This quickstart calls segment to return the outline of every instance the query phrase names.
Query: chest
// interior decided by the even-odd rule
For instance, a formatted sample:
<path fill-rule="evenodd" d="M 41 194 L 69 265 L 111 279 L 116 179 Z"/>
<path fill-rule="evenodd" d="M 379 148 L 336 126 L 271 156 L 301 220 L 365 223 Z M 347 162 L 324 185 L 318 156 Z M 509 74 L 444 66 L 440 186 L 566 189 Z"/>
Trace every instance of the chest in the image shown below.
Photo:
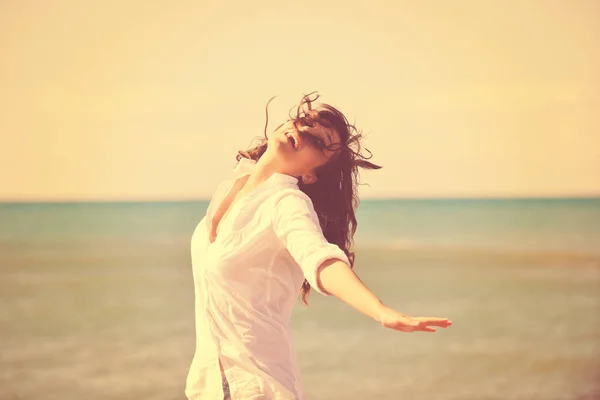
<path fill-rule="evenodd" d="M 228 221 L 227 217 L 231 214 L 234 214 L 231 218 L 235 219 L 235 207 L 242 202 L 246 194 L 243 189 L 248 177 L 247 175 L 235 181 L 226 193 L 218 193 L 219 196 L 215 196 L 212 201 L 207 216 L 207 222 L 208 238 L 209 244 L 213 244 L 219 234 L 222 221 L 224 223 Z"/>
<path fill-rule="evenodd" d="M 233 197 L 227 198 L 226 194 L 221 197 L 214 197 L 211 211 L 211 205 L 203 220 L 198 225 L 194 233 L 192 243 L 192 251 L 196 258 L 203 258 L 202 267 L 214 269 L 231 268 L 232 265 L 244 265 L 248 267 L 255 264 L 264 265 L 271 262 L 275 254 L 279 252 L 281 246 L 274 232 L 272 222 L 272 194 L 268 190 L 238 198 Z"/>

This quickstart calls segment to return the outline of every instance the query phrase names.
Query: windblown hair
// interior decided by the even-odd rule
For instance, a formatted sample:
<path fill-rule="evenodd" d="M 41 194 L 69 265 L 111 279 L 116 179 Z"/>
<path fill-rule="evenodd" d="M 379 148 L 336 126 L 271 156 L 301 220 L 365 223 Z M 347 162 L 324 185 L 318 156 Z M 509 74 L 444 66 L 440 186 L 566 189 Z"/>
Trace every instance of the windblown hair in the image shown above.
<path fill-rule="evenodd" d="M 360 154 L 360 141 L 362 134 L 356 127 L 349 123 L 345 116 L 335 108 L 327 104 L 320 104 L 315 109 L 312 104 L 320 97 L 315 91 L 307 95 L 304 95 L 294 114 L 290 111 L 290 119 L 298 129 L 302 127 L 312 127 L 317 123 L 328 128 L 332 128 L 339 134 L 342 145 L 333 157 L 326 163 L 315 170 L 318 180 L 312 184 L 303 184 L 300 178 L 297 186 L 311 199 L 319 220 L 324 236 L 328 242 L 339 246 L 347 256 L 353 269 L 355 253 L 351 251 L 353 239 L 357 226 L 355 211 L 359 204 L 358 191 L 359 167 L 369 169 L 378 169 L 382 167 L 365 160 L 372 158 L 372 153 L 365 148 L 370 155 L 368 158 Z M 257 161 L 263 155 L 267 148 L 268 105 L 273 98 L 266 104 L 266 121 L 264 133 L 264 138 L 259 138 L 260 144 L 245 151 L 239 151 L 236 157 L 238 161 L 243 157 Z M 305 280 L 302 286 L 302 301 L 308 306 L 307 298 L 311 288 L 310 284 Z"/>

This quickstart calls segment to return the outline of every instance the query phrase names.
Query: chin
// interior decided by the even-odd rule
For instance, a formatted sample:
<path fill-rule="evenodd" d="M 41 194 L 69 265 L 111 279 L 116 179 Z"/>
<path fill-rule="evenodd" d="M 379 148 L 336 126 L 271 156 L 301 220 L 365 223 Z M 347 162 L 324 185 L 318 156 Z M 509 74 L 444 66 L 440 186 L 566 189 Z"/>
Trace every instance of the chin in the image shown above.
<path fill-rule="evenodd" d="M 286 152 L 286 153 L 291 152 L 295 152 L 295 150 L 290 144 L 287 139 L 287 138 L 284 137 L 283 139 L 278 139 L 277 142 L 277 146 L 279 149 L 280 150 Z"/>

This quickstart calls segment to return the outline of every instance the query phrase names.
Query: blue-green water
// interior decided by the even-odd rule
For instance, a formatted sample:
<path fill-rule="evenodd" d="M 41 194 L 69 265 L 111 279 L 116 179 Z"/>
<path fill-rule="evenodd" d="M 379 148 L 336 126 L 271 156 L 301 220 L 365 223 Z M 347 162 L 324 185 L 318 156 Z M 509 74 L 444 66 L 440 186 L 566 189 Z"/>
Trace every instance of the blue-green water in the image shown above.
<path fill-rule="evenodd" d="M 470 250 L 485 250 L 507 252 L 550 253 L 600 255 L 600 199 L 538 199 L 510 200 L 362 200 L 357 213 L 359 227 L 355 237 L 357 245 L 404 249 L 408 248 Z M 195 225 L 205 212 L 208 204 L 204 201 L 173 203 L 82 203 L 36 204 L 0 204 L 0 238 L 6 241 L 27 242 L 33 240 L 66 240 L 85 241 L 120 237 L 170 240 L 189 237 Z"/>
<path fill-rule="evenodd" d="M 356 271 L 366 284 L 387 304 L 411 315 L 450 317 L 454 326 L 434 333 L 402 333 L 384 329 L 336 299 L 327 299 L 311 293 L 309 309 L 299 304 L 292 321 L 293 335 L 306 389 L 310 399 L 595 399 L 600 397 L 600 199 L 555 199 L 547 200 L 362 200 L 357 216 Z M 194 227 L 206 211 L 207 202 L 155 203 L 1 204 L 0 214 L 0 399 L 184 399 L 183 386 L 194 348 L 193 290 L 189 260 L 189 240 Z"/>

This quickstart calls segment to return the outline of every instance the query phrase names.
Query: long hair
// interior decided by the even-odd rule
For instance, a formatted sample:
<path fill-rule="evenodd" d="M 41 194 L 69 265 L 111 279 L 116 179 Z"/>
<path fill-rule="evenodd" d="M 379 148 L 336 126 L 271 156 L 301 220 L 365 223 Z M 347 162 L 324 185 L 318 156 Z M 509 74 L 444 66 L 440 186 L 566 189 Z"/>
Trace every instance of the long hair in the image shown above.
<path fill-rule="evenodd" d="M 357 226 L 355 211 L 359 204 L 358 191 L 359 179 L 358 168 L 375 169 L 383 168 L 366 160 L 371 158 L 372 154 L 369 150 L 365 148 L 370 156 L 366 157 L 360 154 L 362 133 L 356 127 L 349 123 L 345 116 L 337 109 L 327 104 L 320 104 L 314 109 L 313 104 L 320 96 L 315 92 L 304 95 L 294 114 L 294 109 L 290 110 L 290 119 L 297 128 L 304 126 L 313 126 L 317 123 L 325 127 L 334 129 L 340 135 L 341 147 L 329 161 L 315 170 L 318 180 L 312 184 L 303 184 L 300 178 L 298 183 L 299 189 L 308 195 L 318 216 L 320 225 L 325 238 L 329 243 L 336 244 L 346 255 L 351 263 L 350 268 L 354 267 L 355 253 L 351 251 L 354 236 Z M 245 151 L 238 151 L 237 162 L 243 157 L 257 161 L 263 155 L 267 148 L 268 105 L 274 97 L 267 102 L 264 138 L 259 138 L 260 144 Z M 306 279 L 302 286 L 302 301 L 308 306 L 307 298 L 311 287 Z"/>

